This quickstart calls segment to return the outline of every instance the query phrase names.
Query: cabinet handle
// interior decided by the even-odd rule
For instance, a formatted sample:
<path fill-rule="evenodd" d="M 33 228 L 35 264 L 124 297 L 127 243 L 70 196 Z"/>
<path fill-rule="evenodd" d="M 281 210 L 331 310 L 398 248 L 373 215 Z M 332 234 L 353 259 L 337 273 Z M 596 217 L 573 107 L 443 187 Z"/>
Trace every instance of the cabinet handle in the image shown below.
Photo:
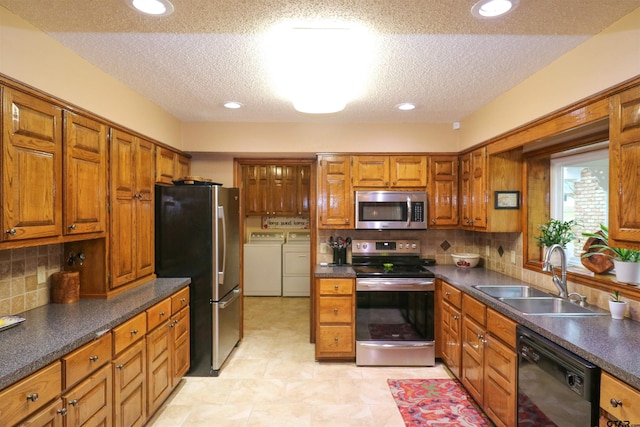
<path fill-rule="evenodd" d="M 453 319 L 457 321 L 458 319 L 459 321 L 459 316 L 458 315 L 454 315 L 453 318 Z"/>
<path fill-rule="evenodd" d="M 69 405 L 73 406 L 77 406 L 78 402 L 78 401 L 79 400 L 76 399 L 72 400 L 68 402 L 69 404 Z"/>
<path fill-rule="evenodd" d="M 63 408 L 56 411 L 56 412 L 62 416 L 65 416 L 67 413 L 68 412 L 66 408 Z"/>
<path fill-rule="evenodd" d="M 33 401 L 31 402 L 36 402 L 39 398 L 39 397 L 38 393 L 33 393 L 26 396 L 26 400 Z"/>
<path fill-rule="evenodd" d="M 347 218 L 345 221 L 346 224 L 349 224 L 350 222 L 349 218 L 348 220 Z"/>
<path fill-rule="evenodd" d="M 116 368 L 121 370 L 124 369 L 124 365 L 120 364 L 119 364 L 115 366 Z"/>
<path fill-rule="evenodd" d="M 99 356 L 95 355 L 91 356 L 90 355 L 89 359 L 91 362 L 95 362 L 99 360 Z"/>
<path fill-rule="evenodd" d="M 165 311 L 163 311 L 159 313 L 161 317 L 165 316 L 166 315 Z"/>
<path fill-rule="evenodd" d="M 432 224 L 435 224 L 436 222 L 435 218 L 434 220 L 433 218 L 431 221 Z"/>
<path fill-rule="evenodd" d="M 338 343 L 339 342 L 339 338 L 340 337 L 336 336 L 334 338 L 335 343 Z"/>
<path fill-rule="evenodd" d="M 131 331 L 132 336 L 133 335 L 137 335 L 139 331 L 136 329 L 135 329 Z"/>
<path fill-rule="evenodd" d="M 623 404 L 621 400 L 616 400 L 615 398 L 611 398 L 610 401 L 611 406 L 614 408 L 619 407 L 617 406 L 622 406 Z"/>
<path fill-rule="evenodd" d="M 333 310 L 335 314 L 337 314 L 339 310 L 338 310 L 337 306 L 336 308 L 335 306 Z"/>
<path fill-rule="evenodd" d="M 71 230 L 76 230 L 77 227 L 76 224 L 72 224 L 68 226 L 68 229 Z"/>
<path fill-rule="evenodd" d="M 17 232 L 15 228 L 11 228 L 11 229 L 6 230 L 6 234 L 8 234 L 12 236 L 14 236 L 18 233 Z"/>
<path fill-rule="evenodd" d="M 181 303 L 185 303 L 186 302 L 186 298 L 181 298 L 180 301 Z"/>
<path fill-rule="evenodd" d="M 445 296 L 448 297 L 450 296 L 450 292 L 446 291 L 445 292 Z"/>
<path fill-rule="evenodd" d="M 334 285 L 334 290 L 337 291 L 339 290 L 339 285 Z"/>

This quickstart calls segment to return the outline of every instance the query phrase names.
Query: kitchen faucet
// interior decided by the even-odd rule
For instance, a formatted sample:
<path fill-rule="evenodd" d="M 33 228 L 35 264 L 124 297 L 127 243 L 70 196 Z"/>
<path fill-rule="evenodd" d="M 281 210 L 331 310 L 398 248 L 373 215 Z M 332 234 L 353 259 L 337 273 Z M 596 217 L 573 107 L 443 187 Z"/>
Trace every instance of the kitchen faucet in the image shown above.
<path fill-rule="evenodd" d="M 567 270 L 566 255 L 562 246 L 558 244 L 554 244 L 549 247 L 542 265 L 542 271 L 552 273 L 554 285 L 558 288 L 560 298 L 567 298 Z M 558 277 L 556 270 L 557 266 L 551 264 L 551 256 L 556 250 L 560 252 L 561 263 L 560 267 L 561 269 L 561 277 Z"/>

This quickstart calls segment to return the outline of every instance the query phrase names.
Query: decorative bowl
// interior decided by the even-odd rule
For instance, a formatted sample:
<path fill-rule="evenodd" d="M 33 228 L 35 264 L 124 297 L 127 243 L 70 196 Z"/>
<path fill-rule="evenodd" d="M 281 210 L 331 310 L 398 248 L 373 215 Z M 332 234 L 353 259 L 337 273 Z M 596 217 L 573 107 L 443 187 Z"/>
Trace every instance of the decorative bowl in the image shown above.
<path fill-rule="evenodd" d="M 476 266 L 479 262 L 480 257 L 479 254 L 469 253 L 460 253 L 456 254 L 451 255 L 453 259 L 456 266 L 462 268 L 472 268 Z"/>

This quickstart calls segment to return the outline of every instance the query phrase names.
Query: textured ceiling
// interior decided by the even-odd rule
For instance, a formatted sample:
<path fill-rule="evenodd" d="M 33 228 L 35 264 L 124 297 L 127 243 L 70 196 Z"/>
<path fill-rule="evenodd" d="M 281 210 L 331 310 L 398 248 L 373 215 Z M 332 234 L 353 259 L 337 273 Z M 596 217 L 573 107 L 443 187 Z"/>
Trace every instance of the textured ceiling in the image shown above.
<path fill-rule="evenodd" d="M 184 121 L 327 122 L 415 122 L 448 123 L 459 121 L 640 6 L 640 0 L 522 0 L 514 12 L 496 20 L 477 20 L 469 12 L 475 0 L 306 0 L 300 1 L 254 0 L 172 0 L 176 11 L 168 17 L 145 17 L 135 12 L 121 0 L 0 0 L 0 5 L 36 26 L 87 60 Z M 321 18 L 357 22 L 369 28 L 375 34 L 375 56 L 371 69 L 372 77 L 366 93 L 348 104 L 343 112 L 325 116 L 310 116 L 295 112 L 290 102 L 275 94 L 267 78 L 263 40 L 268 28 L 284 20 L 312 20 Z M 393 107 L 400 102 L 415 102 L 418 108 L 409 112 L 396 111 Z M 240 110 L 227 110 L 221 106 L 227 100 L 237 100 L 246 106 Z"/>

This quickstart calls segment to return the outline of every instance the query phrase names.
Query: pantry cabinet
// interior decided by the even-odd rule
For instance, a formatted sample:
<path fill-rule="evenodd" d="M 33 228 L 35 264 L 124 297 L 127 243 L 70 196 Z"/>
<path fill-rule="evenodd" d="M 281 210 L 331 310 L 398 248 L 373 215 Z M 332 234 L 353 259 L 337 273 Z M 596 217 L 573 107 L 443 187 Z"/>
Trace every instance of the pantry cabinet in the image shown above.
<path fill-rule="evenodd" d="M 486 146 L 460 156 L 460 191 L 461 205 L 460 226 L 464 229 L 489 232 L 514 232 L 521 231 L 520 201 L 522 182 L 522 149 L 520 148 L 505 152 L 489 155 Z M 497 199 L 500 192 L 510 192 L 514 194 L 517 201 L 516 205 L 508 205 L 497 204 Z"/>
<path fill-rule="evenodd" d="M 352 228 L 353 220 L 353 198 L 351 186 L 351 164 L 349 156 L 331 155 L 323 155 L 318 157 L 318 224 L 319 228 Z"/>
<path fill-rule="evenodd" d="M 2 189 L 0 195 L 2 222 L 2 231 L 0 241 L 14 241 L 30 239 L 57 237 L 62 235 L 62 110 L 56 106 L 33 96 L 5 86 L 2 98 L 2 134 L 1 143 Z"/>
<path fill-rule="evenodd" d="M 107 175 L 107 143 L 108 131 L 105 125 L 96 121 L 71 112 L 65 111 L 64 154 L 64 218 L 63 229 L 65 234 L 71 235 L 76 234 L 102 232 L 106 231 Z"/>
<path fill-rule="evenodd" d="M 609 238 L 624 247 L 640 248 L 640 195 L 640 177 L 637 172 L 640 168 L 640 85 L 615 95 L 611 98 L 610 105 L 611 110 L 610 131 L 610 186 L 612 190 L 610 194 Z"/>
<path fill-rule="evenodd" d="M 429 223 L 431 228 L 448 228 L 457 226 L 459 222 L 458 193 L 458 177 L 459 161 L 457 156 L 453 155 L 449 156 L 433 156 L 429 157 L 429 168 L 430 176 L 428 193 L 429 199 Z"/>
<path fill-rule="evenodd" d="M 154 266 L 154 145 L 150 142 L 121 131 L 115 130 L 112 133 L 110 155 L 111 161 L 110 180 L 111 194 L 110 198 L 111 214 L 110 249 L 111 260 L 110 265 L 110 288 L 114 289 L 154 273 Z"/>
<path fill-rule="evenodd" d="M 328 359 L 350 359 L 355 357 L 355 280 L 348 278 L 322 278 L 316 280 L 316 337 L 315 356 L 317 360 Z"/>
<path fill-rule="evenodd" d="M 370 156 L 352 156 L 352 167 L 353 187 L 359 187 L 378 188 L 382 189 L 389 188 L 407 188 L 426 187 L 427 183 L 427 160 L 426 156 L 414 155 L 394 155 L 390 156 L 376 155 Z"/>
<path fill-rule="evenodd" d="M 310 180 L 310 165 L 285 164 L 252 164 L 243 166 L 243 178 L 245 209 L 245 215 L 279 215 L 288 216 L 309 214 Z"/>

